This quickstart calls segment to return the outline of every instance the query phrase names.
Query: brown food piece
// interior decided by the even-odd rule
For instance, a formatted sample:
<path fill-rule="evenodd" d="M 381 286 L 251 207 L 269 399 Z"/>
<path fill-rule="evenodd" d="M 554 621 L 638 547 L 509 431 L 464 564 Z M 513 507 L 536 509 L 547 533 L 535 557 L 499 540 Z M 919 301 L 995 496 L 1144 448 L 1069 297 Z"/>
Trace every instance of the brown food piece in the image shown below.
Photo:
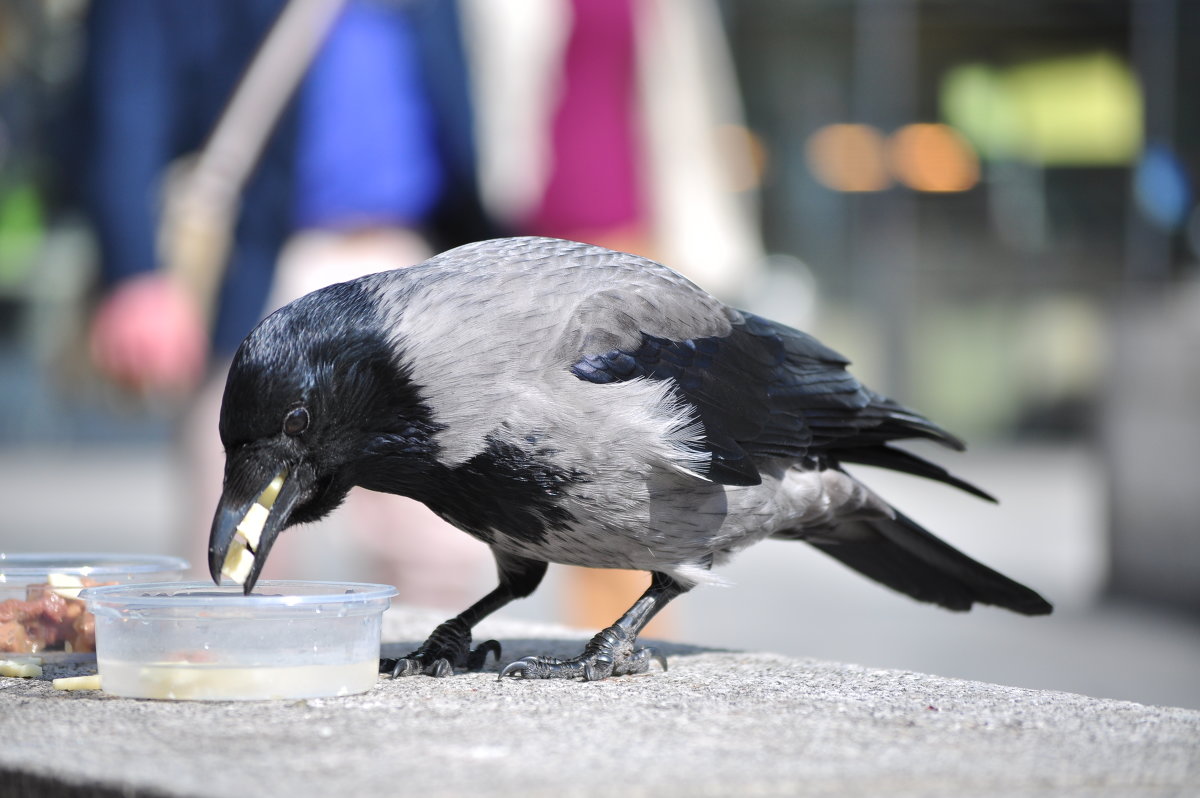
<path fill-rule="evenodd" d="M 36 650 L 29 641 L 23 620 L 23 616 L 18 617 L 18 605 L 24 604 L 18 599 L 10 599 L 0 603 L 0 652 L 14 652 L 31 653 Z"/>
<path fill-rule="evenodd" d="M 72 626 L 73 630 L 72 647 L 75 652 L 95 652 L 95 618 L 91 613 L 84 611 L 76 618 Z"/>
<path fill-rule="evenodd" d="M 75 652 L 91 652 L 95 650 L 94 617 L 86 611 L 86 601 L 64 595 L 49 584 L 33 584 L 26 586 L 26 599 L 10 599 L 0 602 L 0 652 L 36 653 L 48 650 L 69 650 Z M 108 584 L 85 579 L 82 586 Z"/>

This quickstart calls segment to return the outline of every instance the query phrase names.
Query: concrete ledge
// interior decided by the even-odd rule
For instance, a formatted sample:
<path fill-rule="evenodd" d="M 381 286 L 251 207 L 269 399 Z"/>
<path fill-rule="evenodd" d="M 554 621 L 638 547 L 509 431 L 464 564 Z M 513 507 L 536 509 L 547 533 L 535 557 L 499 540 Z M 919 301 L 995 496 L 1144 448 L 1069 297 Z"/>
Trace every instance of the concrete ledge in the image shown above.
<path fill-rule="evenodd" d="M 0 679 L 0 796 L 225 796 L 462 795 L 788 795 L 845 796 L 1192 795 L 1200 793 L 1200 711 L 1165 708 L 764 654 L 705 651 L 669 645 L 671 672 L 592 683 L 496 681 L 495 673 L 380 681 L 372 692 L 360 696 L 292 702 L 182 703 L 120 699 L 97 693 L 54 692 L 48 679 L 88 670 L 86 662 L 48 667 L 44 680 Z M 495 621 L 480 628 L 480 636 L 496 636 L 505 646 L 505 661 L 531 653 L 572 656 L 586 635 L 555 627 Z M 389 651 L 408 650 L 442 618 L 428 613 L 395 608 L 384 626 Z"/>

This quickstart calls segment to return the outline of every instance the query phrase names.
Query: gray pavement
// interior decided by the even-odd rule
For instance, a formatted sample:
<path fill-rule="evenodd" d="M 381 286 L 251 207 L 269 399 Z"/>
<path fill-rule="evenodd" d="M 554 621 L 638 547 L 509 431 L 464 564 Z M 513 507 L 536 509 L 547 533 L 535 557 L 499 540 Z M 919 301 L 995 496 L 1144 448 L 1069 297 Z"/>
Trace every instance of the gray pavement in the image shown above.
<path fill-rule="evenodd" d="M 495 673 L 380 681 L 372 692 L 358 696 L 304 701 L 192 703 L 128 700 L 92 693 L 56 693 L 47 681 L 0 679 L 0 794 L 48 796 L 305 796 L 406 794 L 428 796 L 648 795 L 979 796 L 1177 796 L 1200 794 L 1200 710 L 1173 709 L 768 654 L 671 647 L 671 671 L 592 683 L 496 681 Z M 480 631 L 503 641 L 506 659 L 532 653 L 573 654 L 583 639 L 568 629 L 493 620 Z M 420 641 L 439 615 L 393 608 L 384 625 L 389 654 Z M 45 678 L 88 669 L 79 664 L 49 670 Z"/>

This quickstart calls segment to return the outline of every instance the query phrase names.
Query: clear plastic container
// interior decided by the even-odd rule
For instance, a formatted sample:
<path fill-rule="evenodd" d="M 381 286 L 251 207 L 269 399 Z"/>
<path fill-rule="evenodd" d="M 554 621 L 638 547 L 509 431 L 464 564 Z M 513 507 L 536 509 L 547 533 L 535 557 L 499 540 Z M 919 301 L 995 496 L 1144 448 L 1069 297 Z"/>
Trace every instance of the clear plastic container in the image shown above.
<path fill-rule="evenodd" d="M 180 580 L 189 565 L 184 559 L 168 556 L 85 553 L 54 554 L 48 553 L 0 553 L 0 653 L 34 654 L 58 651 L 90 652 L 94 650 L 93 619 L 79 595 L 81 589 L 92 586 Z"/>
<path fill-rule="evenodd" d="M 293 699 L 348 695 L 367 691 L 377 682 L 382 616 L 396 590 L 388 585 L 332 582 L 264 581 L 247 597 L 240 586 L 190 582 L 92 588 L 82 594 L 96 618 L 97 661 L 104 692 L 126 697 L 190 700 L 238 700 Z"/>

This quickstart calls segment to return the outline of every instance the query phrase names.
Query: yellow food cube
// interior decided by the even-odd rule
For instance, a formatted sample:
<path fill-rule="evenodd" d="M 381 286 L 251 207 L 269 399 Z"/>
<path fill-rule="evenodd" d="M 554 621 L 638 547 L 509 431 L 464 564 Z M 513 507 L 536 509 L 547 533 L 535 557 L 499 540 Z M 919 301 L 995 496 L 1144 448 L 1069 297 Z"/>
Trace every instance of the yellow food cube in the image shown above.
<path fill-rule="evenodd" d="M 250 508 L 243 519 L 238 525 L 236 531 L 243 536 L 248 546 L 252 549 L 257 549 L 261 537 L 261 533 L 269 515 L 269 509 L 261 504 L 255 502 Z"/>
<path fill-rule="evenodd" d="M 232 542 L 222 567 L 222 574 L 226 576 L 239 584 L 245 584 L 254 562 L 254 553 L 248 549 L 243 541 L 239 538 L 235 537 Z"/>
<path fill-rule="evenodd" d="M 285 470 L 277 475 L 259 497 L 257 502 L 268 510 L 272 507 L 287 477 L 287 471 Z"/>

